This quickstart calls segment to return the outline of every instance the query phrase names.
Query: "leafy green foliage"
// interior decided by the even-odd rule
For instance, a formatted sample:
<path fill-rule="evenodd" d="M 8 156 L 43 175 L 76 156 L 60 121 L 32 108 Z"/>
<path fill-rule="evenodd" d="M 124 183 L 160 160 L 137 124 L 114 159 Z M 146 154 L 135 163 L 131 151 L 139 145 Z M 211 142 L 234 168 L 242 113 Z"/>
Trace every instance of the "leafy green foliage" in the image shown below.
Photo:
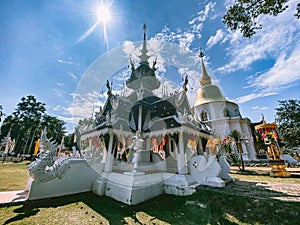
<path fill-rule="evenodd" d="M 64 121 L 52 116 L 45 114 L 44 114 L 42 119 L 41 122 L 41 128 L 47 127 L 47 137 L 50 138 L 58 144 L 61 143 L 61 140 L 63 136 L 64 136 L 66 132 L 65 127 L 65 123 Z"/>
<path fill-rule="evenodd" d="M 32 153 L 35 146 L 35 143 L 40 136 L 41 130 L 47 127 L 47 136 L 53 140 L 58 144 L 60 143 L 62 136 L 66 133 L 65 122 L 56 118 L 57 117 L 50 116 L 45 113 L 46 111 L 45 103 L 39 102 L 34 96 L 30 95 L 26 97 L 22 97 L 20 103 L 18 103 L 17 107 L 13 113 L 5 118 L 2 125 L 1 130 L 0 141 L 11 131 L 11 139 L 16 141 L 15 148 L 15 153 L 19 153 L 28 154 Z"/>
<path fill-rule="evenodd" d="M 248 38 L 254 35 L 258 29 L 262 29 L 262 25 L 259 22 L 259 16 L 263 15 L 267 15 L 276 16 L 286 10 L 289 7 L 285 4 L 290 0 L 235 0 L 234 4 L 231 6 L 223 18 L 223 22 L 232 30 L 240 30 L 243 36 Z M 297 12 L 294 16 L 299 19 L 300 17 L 300 2 L 297 6 L 296 12 Z"/>
<path fill-rule="evenodd" d="M 240 153 L 243 151 L 242 149 L 241 142 L 243 138 L 242 134 L 238 131 L 236 130 L 232 130 L 229 135 L 230 138 L 234 140 L 238 153 Z M 228 157 L 235 161 L 235 163 L 239 168 L 240 170 L 244 171 L 244 163 L 241 153 L 240 155 L 240 157 L 238 157 L 237 152 L 232 151 L 231 155 L 230 153 Z"/>
<path fill-rule="evenodd" d="M 279 108 L 276 108 L 276 114 L 278 118 L 279 128 L 280 133 L 283 139 L 284 144 L 288 147 L 295 147 L 300 146 L 300 101 L 298 100 L 292 100 L 294 99 L 290 100 L 278 101 L 280 106 Z"/>
<path fill-rule="evenodd" d="M 300 19 L 300 3 L 297 4 L 296 14 L 293 15 L 296 17 L 298 18 L 296 19 Z"/>
<path fill-rule="evenodd" d="M 239 142 L 242 136 L 240 132 L 236 130 L 232 130 L 229 135 L 229 137 L 233 138 L 236 143 L 240 143 Z"/>
<path fill-rule="evenodd" d="M 0 106 L 0 123 L 3 115 L 4 117 L 3 109 L 1 105 Z"/>
<path fill-rule="evenodd" d="M 231 165 L 235 165 L 239 167 L 240 171 L 241 170 L 240 165 L 241 163 L 239 158 L 237 154 L 235 154 L 230 145 L 231 144 L 224 144 L 223 147 L 224 145 L 225 152 L 227 159 L 227 160 Z"/>
<path fill-rule="evenodd" d="M 73 145 L 74 146 L 75 145 L 74 140 L 75 133 L 74 135 L 74 133 L 70 133 L 72 134 L 67 134 L 69 135 L 65 136 L 64 140 L 64 144 L 67 149 L 71 149 Z"/>

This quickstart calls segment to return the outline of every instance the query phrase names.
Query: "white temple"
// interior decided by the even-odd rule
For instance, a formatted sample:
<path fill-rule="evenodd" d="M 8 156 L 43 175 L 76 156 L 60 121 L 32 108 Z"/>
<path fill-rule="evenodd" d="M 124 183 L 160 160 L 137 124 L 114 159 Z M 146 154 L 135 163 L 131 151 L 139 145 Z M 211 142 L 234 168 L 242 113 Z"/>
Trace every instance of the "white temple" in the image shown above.
<path fill-rule="evenodd" d="M 200 51 L 200 55 L 202 63 L 202 76 L 200 81 L 201 87 L 197 91 L 196 98 L 194 106 L 194 114 L 198 117 L 200 121 L 210 126 L 219 138 L 222 140 L 229 135 L 231 131 L 236 130 L 243 136 L 243 140 L 241 142 L 243 153 L 243 161 L 256 160 L 256 155 L 251 128 L 251 123 L 249 119 L 242 117 L 239 110 L 239 106 L 235 103 L 227 100 L 223 95 L 220 89 L 217 85 L 212 84 L 212 81 L 206 70 L 203 59 L 203 53 Z"/>
<path fill-rule="evenodd" d="M 56 158 L 53 148 L 45 139 L 43 146 L 49 145 L 50 152 L 33 163 L 29 168 L 31 177 L 28 187 L 29 199 L 37 199 L 58 196 L 86 191 L 91 191 L 101 196 L 107 196 L 130 205 L 134 205 L 164 193 L 176 195 L 190 195 L 195 192 L 198 185 L 207 185 L 215 187 L 223 187 L 225 184 L 224 180 L 233 180 L 229 173 L 230 168 L 224 155 L 217 160 L 218 146 L 214 144 L 211 128 L 206 124 L 196 119 L 187 98 L 187 76 L 184 82 L 182 88 L 173 94 L 160 97 L 156 96 L 153 91 L 160 87 L 160 83 L 155 74 L 155 61 L 150 68 L 148 61 L 146 38 L 146 27 L 144 24 L 144 40 L 139 64 L 137 69 L 131 60 L 131 74 L 126 83 L 127 87 L 133 91 L 128 94 L 114 95 L 109 82 L 107 80 L 107 100 L 96 120 L 95 124 L 84 131 L 81 135 L 80 140 L 83 153 L 91 153 L 82 158 Z"/>

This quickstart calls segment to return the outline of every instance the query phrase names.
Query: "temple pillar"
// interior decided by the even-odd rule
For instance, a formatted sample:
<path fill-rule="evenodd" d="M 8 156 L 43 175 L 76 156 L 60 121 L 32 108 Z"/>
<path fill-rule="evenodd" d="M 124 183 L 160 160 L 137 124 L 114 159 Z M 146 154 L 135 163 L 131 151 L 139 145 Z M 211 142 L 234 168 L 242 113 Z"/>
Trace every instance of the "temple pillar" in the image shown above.
<path fill-rule="evenodd" d="M 178 145 L 177 160 L 178 174 L 187 174 L 187 172 L 185 156 L 184 149 L 185 151 L 184 142 L 183 133 L 181 132 L 179 133 L 178 134 Z"/>
<path fill-rule="evenodd" d="M 202 138 L 199 136 L 197 136 L 197 155 L 203 155 L 204 149 L 203 150 Z"/>
<path fill-rule="evenodd" d="M 141 161 L 144 162 L 150 162 L 150 154 L 151 142 L 150 138 L 147 138 L 145 141 L 145 146 L 144 146 L 146 151 L 142 151 L 141 154 Z"/>
<path fill-rule="evenodd" d="M 111 131 L 111 133 L 109 133 L 109 147 L 108 145 L 106 160 L 104 170 L 106 172 L 111 172 L 112 170 L 114 158 L 113 153 L 113 145 L 114 135 Z"/>
<path fill-rule="evenodd" d="M 250 161 L 248 152 L 247 147 L 247 145 L 246 144 L 242 142 L 241 144 L 242 148 L 242 153 L 244 162 L 245 161 Z"/>
<path fill-rule="evenodd" d="M 138 116 L 138 130 L 141 131 L 142 131 L 142 105 L 139 105 Z"/>

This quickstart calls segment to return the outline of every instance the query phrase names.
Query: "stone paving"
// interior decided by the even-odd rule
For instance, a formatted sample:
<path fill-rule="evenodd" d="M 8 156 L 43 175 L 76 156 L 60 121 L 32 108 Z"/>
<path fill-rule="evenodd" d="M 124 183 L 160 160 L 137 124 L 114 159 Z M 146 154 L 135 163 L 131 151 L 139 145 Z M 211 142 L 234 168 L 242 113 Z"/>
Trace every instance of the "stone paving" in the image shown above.
<path fill-rule="evenodd" d="M 247 196 L 259 199 L 265 199 L 269 198 L 278 199 L 284 201 L 289 201 L 300 202 L 300 184 L 283 183 L 269 182 L 260 181 L 240 180 L 236 180 L 233 182 L 229 183 L 223 188 L 218 189 L 214 188 L 213 190 L 219 192 L 228 193 L 236 195 Z M 260 173 L 266 174 L 270 171 L 270 167 L 246 167 L 245 170 L 248 171 L 254 171 Z M 300 168 L 288 168 L 287 170 L 294 176 L 298 176 L 300 180 Z M 207 189 L 211 190 L 211 187 L 201 186 L 197 188 L 201 190 Z M 232 167 L 232 172 L 238 171 L 238 167 Z"/>

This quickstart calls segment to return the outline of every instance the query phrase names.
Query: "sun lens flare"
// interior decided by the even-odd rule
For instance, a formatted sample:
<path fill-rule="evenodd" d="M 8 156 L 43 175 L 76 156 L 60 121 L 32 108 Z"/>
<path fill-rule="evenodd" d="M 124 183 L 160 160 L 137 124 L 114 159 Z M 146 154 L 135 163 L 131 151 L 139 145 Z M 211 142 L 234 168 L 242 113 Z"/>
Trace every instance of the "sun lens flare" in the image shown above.
<path fill-rule="evenodd" d="M 102 4 L 98 7 L 97 12 L 98 21 L 105 23 L 109 22 L 111 18 L 111 14 L 109 9 L 110 8 L 106 6 Z"/>
<path fill-rule="evenodd" d="M 112 20 L 111 12 L 110 7 L 111 9 L 112 2 L 108 3 L 110 4 L 105 4 L 103 0 L 97 5 L 94 5 L 93 11 L 93 15 L 94 15 L 96 21 L 94 23 L 78 40 L 78 42 L 80 42 L 84 40 L 94 32 L 96 28 L 101 27 L 103 28 L 102 34 L 103 34 L 105 44 L 106 44 L 108 52 L 109 50 L 108 37 L 107 30 L 107 26 Z"/>

